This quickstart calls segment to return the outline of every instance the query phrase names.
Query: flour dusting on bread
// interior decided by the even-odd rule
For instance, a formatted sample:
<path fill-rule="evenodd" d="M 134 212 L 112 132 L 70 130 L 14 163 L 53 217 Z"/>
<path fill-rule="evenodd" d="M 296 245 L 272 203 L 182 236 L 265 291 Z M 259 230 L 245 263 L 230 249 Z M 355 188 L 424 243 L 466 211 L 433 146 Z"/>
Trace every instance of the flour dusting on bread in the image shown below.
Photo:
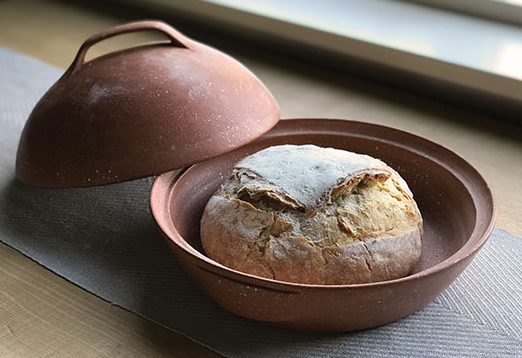
<path fill-rule="evenodd" d="M 229 267 L 263 277 L 292 282 L 322 284 L 344 284 L 380 281 L 401 277 L 409 273 L 421 255 L 422 218 L 410 190 L 398 173 L 383 162 L 370 156 L 329 148 L 323 148 L 312 145 L 283 145 L 268 148 L 254 154 L 237 163 L 230 176 L 209 201 L 201 220 L 201 237 L 203 246 L 209 257 Z"/>

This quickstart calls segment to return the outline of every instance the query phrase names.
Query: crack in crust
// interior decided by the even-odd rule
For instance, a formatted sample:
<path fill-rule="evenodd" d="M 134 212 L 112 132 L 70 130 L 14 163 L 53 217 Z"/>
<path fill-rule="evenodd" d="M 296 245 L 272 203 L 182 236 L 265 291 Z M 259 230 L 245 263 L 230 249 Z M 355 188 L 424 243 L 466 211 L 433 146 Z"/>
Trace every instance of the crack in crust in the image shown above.
<path fill-rule="evenodd" d="M 405 276 L 419 259 L 422 230 L 422 220 L 411 193 L 405 183 L 393 169 L 378 161 L 381 165 L 363 169 L 356 167 L 353 172 L 344 173 L 344 177 L 322 180 L 333 184 L 321 193 L 315 192 L 315 198 L 305 198 L 290 194 L 297 192 L 295 188 L 286 191 L 285 182 L 280 180 L 283 185 L 277 186 L 269 175 L 262 176 L 252 169 L 237 164 L 230 177 L 214 195 L 207 205 L 202 219 L 201 232 L 202 243 L 208 255 L 215 260 L 235 269 L 265 277 L 294 282 L 325 284 L 342 284 L 370 282 Z M 325 150 L 314 146 L 305 146 L 308 152 Z M 371 164 L 376 164 L 365 156 L 362 161 Z M 354 153 L 350 153 L 349 159 L 353 158 Z"/>

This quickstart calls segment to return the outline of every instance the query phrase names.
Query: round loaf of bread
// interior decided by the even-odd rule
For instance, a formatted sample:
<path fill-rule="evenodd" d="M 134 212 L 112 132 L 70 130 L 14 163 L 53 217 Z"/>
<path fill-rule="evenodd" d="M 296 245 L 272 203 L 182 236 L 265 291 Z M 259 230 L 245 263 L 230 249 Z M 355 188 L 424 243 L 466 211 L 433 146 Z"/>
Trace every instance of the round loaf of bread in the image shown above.
<path fill-rule="evenodd" d="M 204 249 L 210 258 L 232 269 L 259 276 L 288 282 L 312 284 L 353 284 L 389 280 L 407 275 L 418 261 L 421 253 L 422 218 L 408 186 L 398 173 L 381 161 L 372 157 L 342 150 L 306 145 L 281 145 L 267 148 L 245 158 L 236 165 L 231 175 L 207 203 L 201 221 L 201 241 Z"/>

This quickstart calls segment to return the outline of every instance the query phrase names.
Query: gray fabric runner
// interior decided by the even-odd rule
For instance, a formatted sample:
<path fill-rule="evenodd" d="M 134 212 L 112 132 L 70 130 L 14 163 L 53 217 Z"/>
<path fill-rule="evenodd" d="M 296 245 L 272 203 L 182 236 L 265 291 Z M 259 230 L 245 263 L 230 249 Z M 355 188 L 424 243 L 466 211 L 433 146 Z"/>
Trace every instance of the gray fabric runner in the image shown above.
<path fill-rule="evenodd" d="M 65 190 L 40 190 L 21 185 L 14 180 L 14 163 L 19 134 L 30 111 L 40 97 L 59 76 L 62 71 L 0 47 L 0 241 L 18 250 L 59 275 L 104 299 L 146 317 L 185 335 L 224 355 L 247 357 L 297 357 L 308 356 L 331 357 L 361 356 L 448 357 L 522 357 L 522 240 L 498 228 L 468 269 L 443 293 L 424 309 L 405 319 L 373 330 L 341 334 L 305 334 L 270 327 L 232 315 L 213 303 L 181 270 L 154 226 L 148 205 L 151 178 L 97 188 Z"/>

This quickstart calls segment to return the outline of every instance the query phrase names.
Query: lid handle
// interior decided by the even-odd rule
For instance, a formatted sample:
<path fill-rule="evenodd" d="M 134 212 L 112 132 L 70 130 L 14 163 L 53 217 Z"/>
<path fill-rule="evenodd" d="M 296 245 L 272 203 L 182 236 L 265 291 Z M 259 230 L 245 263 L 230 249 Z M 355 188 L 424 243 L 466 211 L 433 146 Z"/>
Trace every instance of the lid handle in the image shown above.
<path fill-rule="evenodd" d="M 85 55 L 91 46 L 101 41 L 121 34 L 139 31 L 158 31 L 166 35 L 174 46 L 185 48 L 188 48 L 187 43 L 190 41 L 182 34 L 169 25 L 161 21 L 151 20 L 140 21 L 132 22 L 120 25 L 107 29 L 96 34 L 87 39 L 82 45 L 79 50 L 69 69 L 70 72 L 76 72 L 85 62 Z"/>

